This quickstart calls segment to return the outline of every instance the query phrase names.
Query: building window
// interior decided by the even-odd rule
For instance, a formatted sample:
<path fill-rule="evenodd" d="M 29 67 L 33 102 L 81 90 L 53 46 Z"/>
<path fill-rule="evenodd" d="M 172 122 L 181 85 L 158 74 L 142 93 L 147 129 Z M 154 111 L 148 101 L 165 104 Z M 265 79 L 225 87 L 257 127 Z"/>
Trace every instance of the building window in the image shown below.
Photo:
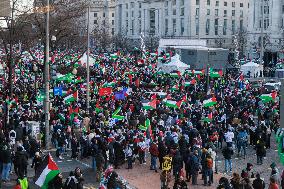
<path fill-rule="evenodd" d="M 128 12 L 126 12 L 126 17 L 128 17 Z"/>
<path fill-rule="evenodd" d="M 175 6 L 176 4 L 176 0 L 172 0 L 172 5 Z"/>
<path fill-rule="evenodd" d="M 243 18 L 243 10 L 240 10 L 240 17 Z"/>
<path fill-rule="evenodd" d="M 224 5 L 225 6 L 227 6 L 227 2 L 225 0 Z"/>
<path fill-rule="evenodd" d="M 269 14 L 269 6 L 264 6 L 264 14 Z"/>
<path fill-rule="evenodd" d="M 131 17 L 134 17 L 134 11 L 131 11 Z"/>
<path fill-rule="evenodd" d="M 200 36 L 199 35 L 199 19 L 197 17 L 195 21 L 196 25 L 196 35 Z"/>
<path fill-rule="evenodd" d="M 139 20 L 139 33 L 143 32 L 142 31 L 142 23 L 140 18 Z"/>
<path fill-rule="evenodd" d="M 143 13 L 139 10 L 138 14 L 138 18 L 141 18 L 142 14 Z"/>
<path fill-rule="evenodd" d="M 223 28 L 223 35 L 227 35 L 227 19 L 224 19 Z"/>
<path fill-rule="evenodd" d="M 180 16 L 184 16 L 184 8 L 181 8 L 180 12 Z"/>
<path fill-rule="evenodd" d="M 165 19 L 165 34 L 167 37 L 168 33 L 168 19 Z"/>
<path fill-rule="evenodd" d="M 196 8 L 196 14 L 194 15 L 199 16 L 199 8 Z"/>
<path fill-rule="evenodd" d="M 105 13 L 103 13 L 103 17 L 105 17 Z"/>
<path fill-rule="evenodd" d="M 168 1 L 165 1 L 165 2 L 164 6 L 167 7 L 168 7 Z"/>
<path fill-rule="evenodd" d="M 267 29 L 269 26 L 269 19 L 264 19 L 264 29 Z"/>
<path fill-rule="evenodd" d="M 165 16 L 168 16 L 168 9 L 165 9 Z"/>
<path fill-rule="evenodd" d="M 232 10 L 232 15 L 234 18 L 235 14 L 235 10 Z"/>
<path fill-rule="evenodd" d="M 215 16 L 218 16 L 218 9 L 215 9 Z"/>
<path fill-rule="evenodd" d="M 207 5 L 210 6 L 210 0 L 207 0 Z"/>
<path fill-rule="evenodd" d="M 176 19 L 172 19 L 173 27 L 173 34 L 177 33 L 176 32 Z"/>
<path fill-rule="evenodd" d="M 206 22 L 206 35 L 209 35 L 210 33 L 210 19 L 207 19 Z"/>
<path fill-rule="evenodd" d="M 184 6 L 184 0 L 180 0 L 180 6 Z"/>
<path fill-rule="evenodd" d="M 112 29 L 112 35 L 114 35 L 114 31 L 115 31 L 113 27 Z"/>
<path fill-rule="evenodd" d="M 196 0 L 196 5 L 200 5 L 200 0 Z"/>
<path fill-rule="evenodd" d="M 232 7 L 235 7 L 235 2 L 232 2 Z"/>
<path fill-rule="evenodd" d="M 216 1 L 215 6 L 219 6 L 219 1 Z"/>
<path fill-rule="evenodd" d="M 114 25 L 114 20 L 112 20 L 112 25 Z"/>
<path fill-rule="evenodd" d="M 97 17 L 97 13 L 94 13 L 94 17 Z"/>
<path fill-rule="evenodd" d="M 114 17 L 115 13 L 112 13 L 112 17 Z"/>
<path fill-rule="evenodd" d="M 142 3 L 139 3 L 139 8 L 142 8 Z"/>
<path fill-rule="evenodd" d="M 98 24 L 98 21 L 96 20 L 94 20 L 94 24 Z"/>
<path fill-rule="evenodd" d="M 184 18 L 181 18 L 180 20 L 181 32 L 181 37 L 184 33 Z"/>
<path fill-rule="evenodd" d="M 207 9 L 207 15 L 210 15 L 210 9 Z"/>
<path fill-rule="evenodd" d="M 284 14 L 284 5 L 282 5 L 282 14 Z"/>
<path fill-rule="evenodd" d="M 224 10 L 224 17 L 227 17 L 227 10 Z"/>
<path fill-rule="evenodd" d="M 128 9 L 128 4 L 126 2 L 125 7 L 126 5 L 126 9 Z"/>
<path fill-rule="evenodd" d="M 134 35 L 134 20 L 131 20 L 131 34 Z"/>
<path fill-rule="evenodd" d="M 219 24 L 218 23 L 218 19 L 215 19 L 214 24 L 215 31 L 215 35 L 218 35 L 218 30 Z"/>
<path fill-rule="evenodd" d="M 235 20 L 232 20 L 232 29 L 233 35 L 235 32 L 236 28 L 236 24 Z"/>
<path fill-rule="evenodd" d="M 240 7 L 243 7 L 243 3 L 240 3 Z"/>
<path fill-rule="evenodd" d="M 173 15 L 176 15 L 176 9 L 173 9 Z"/>
<path fill-rule="evenodd" d="M 243 31 L 243 20 L 240 20 L 240 30 Z"/>
<path fill-rule="evenodd" d="M 134 8 L 134 2 L 131 2 L 131 8 Z"/>

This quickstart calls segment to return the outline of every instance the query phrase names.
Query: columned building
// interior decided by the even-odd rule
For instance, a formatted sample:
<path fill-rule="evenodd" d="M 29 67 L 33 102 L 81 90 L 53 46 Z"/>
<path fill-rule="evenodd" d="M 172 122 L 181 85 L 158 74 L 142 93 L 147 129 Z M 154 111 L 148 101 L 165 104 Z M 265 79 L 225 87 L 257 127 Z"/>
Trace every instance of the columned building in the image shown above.
<path fill-rule="evenodd" d="M 251 58 L 257 58 L 260 56 L 261 46 L 261 36 L 262 34 L 264 39 L 263 42 L 264 58 L 265 62 L 275 61 L 279 55 L 279 51 L 283 51 L 284 43 L 283 39 L 284 39 L 283 31 L 284 21 L 283 22 L 284 14 L 284 1 L 280 0 L 250 0 L 251 7 L 250 8 L 249 22 L 248 33 L 248 56 Z"/>
<path fill-rule="evenodd" d="M 224 47 L 232 44 L 232 35 L 246 30 L 248 25 L 248 12 L 250 4 L 247 0 L 117 0 L 115 11 L 116 12 L 115 33 L 119 34 L 123 34 L 130 38 L 138 39 L 142 31 L 145 36 L 156 36 L 162 38 L 181 38 L 202 39 L 206 39 L 209 46 L 215 46 Z"/>

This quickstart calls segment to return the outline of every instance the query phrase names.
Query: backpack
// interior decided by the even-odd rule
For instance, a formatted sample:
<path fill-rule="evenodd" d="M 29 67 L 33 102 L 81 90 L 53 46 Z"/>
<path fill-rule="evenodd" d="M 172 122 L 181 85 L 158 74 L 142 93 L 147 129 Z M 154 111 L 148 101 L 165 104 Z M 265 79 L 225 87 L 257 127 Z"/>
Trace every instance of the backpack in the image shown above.
<path fill-rule="evenodd" d="M 213 159 L 211 158 L 206 158 L 206 164 L 207 168 L 212 169 L 213 167 Z"/>

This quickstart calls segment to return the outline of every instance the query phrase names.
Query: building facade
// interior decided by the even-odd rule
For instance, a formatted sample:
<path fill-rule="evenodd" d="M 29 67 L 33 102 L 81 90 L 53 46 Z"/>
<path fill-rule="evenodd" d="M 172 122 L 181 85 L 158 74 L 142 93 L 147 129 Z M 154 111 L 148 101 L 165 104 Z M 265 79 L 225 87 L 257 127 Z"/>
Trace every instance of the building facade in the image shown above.
<path fill-rule="evenodd" d="M 283 51 L 284 43 L 284 37 L 283 33 L 284 23 L 283 19 L 284 17 L 284 0 L 250 0 L 250 4 L 252 5 L 250 9 L 249 19 L 248 36 L 248 56 L 251 58 L 257 58 L 260 56 L 261 40 L 261 36 L 263 36 L 263 46 L 264 56 L 265 62 L 277 59 L 277 55 L 279 51 Z"/>
<path fill-rule="evenodd" d="M 93 31 L 99 29 L 103 29 L 109 33 L 109 34 L 114 35 L 115 31 L 115 19 L 114 21 L 115 15 L 115 0 L 90 0 L 90 27 L 91 31 Z"/>
<path fill-rule="evenodd" d="M 209 46 L 217 46 L 222 47 L 223 44 L 232 43 L 232 34 L 236 34 L 239 30 L 246 30 L 248 23 L 248 19 L 249 2 L 246 0 L 117 0 L 115 14 L 116 23 L 115 26 L 115 32 L 123 34 L 131 38 L 136 39 L 140 37 L 142 31 L 144 35 L 157 36 L 161 38 L 180 38 L 184 37 L 194 39 L 206 39 Z"/>

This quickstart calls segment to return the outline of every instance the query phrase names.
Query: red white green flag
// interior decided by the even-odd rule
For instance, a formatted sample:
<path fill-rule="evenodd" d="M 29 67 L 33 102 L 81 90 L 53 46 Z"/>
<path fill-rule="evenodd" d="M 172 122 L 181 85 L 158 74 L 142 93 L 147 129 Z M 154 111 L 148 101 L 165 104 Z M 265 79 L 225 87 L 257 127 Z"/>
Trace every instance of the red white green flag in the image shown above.
<path fill-rule="evenodd" d="M 39 186 L 42 189 L 47 189 L 48 187 L 49 182 L 53 180 L 60 172 L 58 167 L 52 158 L 50 154 L 48 155 L 47 155 L 41 163 L 38 168 L 37 175 L 35 175 L 35 184 Z"/>

